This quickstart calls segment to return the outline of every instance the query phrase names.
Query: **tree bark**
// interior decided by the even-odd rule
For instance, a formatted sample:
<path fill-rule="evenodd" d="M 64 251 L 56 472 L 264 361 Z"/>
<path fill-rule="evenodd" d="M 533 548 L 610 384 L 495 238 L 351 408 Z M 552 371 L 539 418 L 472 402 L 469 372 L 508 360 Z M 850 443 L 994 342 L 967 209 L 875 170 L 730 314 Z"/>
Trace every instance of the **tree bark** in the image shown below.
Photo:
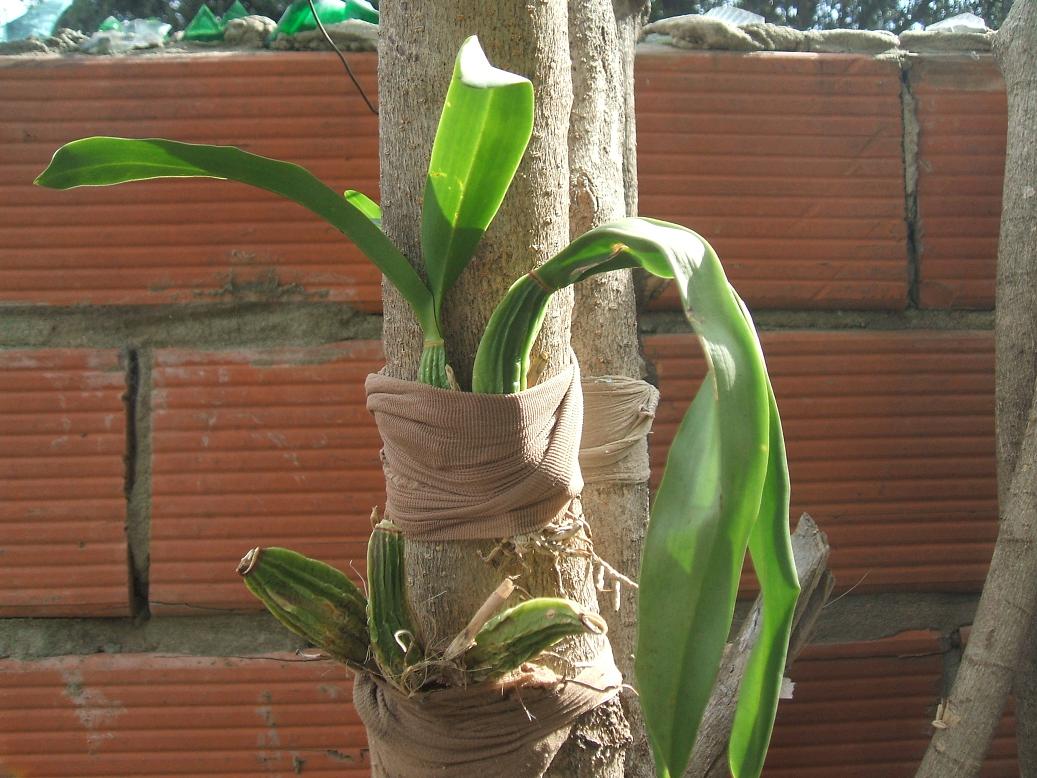
<path fill-rule="evenodd" d="M 650 0 L 613 0 L 618 33 L 618 42 L 622 65 L 624 93 L 623 113 L 624 121 L 623 154 L 623 173 L 625 189 L 626 216 L 636 216 L 638 212 L 638 194 L 635 99 L 635 64 L 636 48 L 643 26 L 647 23 L 650 12 Z"/>
<path fill-rule="evenodd" d="M 1006 82 L 1008 102 L 1008 131 L 998 269 L 996 319 L 996 403 L 999 503 L 1007 504 L 1008 492 L 1016 467 L 1037 371 L 1037 162 L 1037 146 L 1032 129 L 1037 125 L 1037 4 L 1032 0 L 1018 0 L 995 39 L 994 54 Z M 1015 683 L 1017 735 L 1021 775 L 1037 775 L 1037 619 L 1034 619 Z"/>
<path fill-rule="evenodd" d="M 491 0 L 444 0 L 434 3 L 382 2 L 379 62 L 381 189 L 384 231 L 420 267 L 420 207 L 431 147 L 455 54 L 466 36 L 477 33 L 490 60 L 497 66 L 528 76 L 535 86 L 536 110 L 533 137 L 510 191 L 477 254 L 446 302 L 443 321 L 449 360 L 462 387 L 469 386 L 474 355 L 486 321 L 511 282 L 561 249 L 569 239 L 568 121 L 573 97 L 566 2 L 556 0 L 528 3 L 498 3 Z M 495 543 L 407 541 L 406 558 L 410 599 L 425 646 L 443 648 L 464 626 L 505 573 L 521 573 L 520 585 L 534 595 L 562 595 L 594 607 L 596 595 L 587 559 L 534 554 L 496 570 L 481 559 Z M 620 777 L 628 733 L 618 699 L 611 701 L 575 722 L 548 775 Z M 393 288 L 384 284 L 386 374 L 414 379 L 421 350 L 421 334 L 408 308 Z M 534 352 L 531 385 L 555 374 L 568 365 L 572 292 L 555 294 Z M 597 655 L 608 645 L 605 639 L 591 636 L 565 643 L 549 663 L 562 673 Z"/>
<path fill-rule="evenodd" d="M 570 235 L 574 238 L 599 225 L 636 213 L 637 192 L 632 80 L 634 49 L 646 4 L 621 0 L 587 0 L 569 5 L 569 32 L 574 96 L 568 135 L 570 175 Z M 631 271 L 620 271 L 591 278 L 576 287 L 572 340 L 585 379 L 616 374 L 640 379 L 644 372 L 637 330 L 636 296 Z M 637 578 L 648 517 L 648 484 L 602 483 L 587 484 L 582 496 L 584 511 L 592 528 L 596 552 L 629 577 Z M 633 680 L 633 659 L 636 636 L 636 592 L 628 587 L 621 595 L 620 610 L 614 610 L 610 593 L 603 596 L 600 607 L 609 625 L 609 635 L 618 667 L 631 684 Z M 635 695 L 625 692 L 622 702 L 633 737 L 626 758 L 626 775 L 631 778 L 648 778 L 654 774 L 653 760 Z M 648 460 L 647 439 L 635 455 Z"/>
<path fill-rule="evenodd" d="M 1016 732 L 1021 776 L 1037 775 L 1037 617 L 1037 499 L 1034 495 L 1034 479 L 1037 474 L 1037 395 L 1033 389 L 1037 371 L 1037 172 L 1037 150 L 1033 142 L 1033 129 L 1037 120 L 1037 0 L 1017 0 L 993 43 L 994 55 L 1005 77 L 1008 96 L 1008 135 L 998 263 L 998 298 L 996 318 L 997 362 L 998 502 L 1001 515 L 1001 527 L 970 640 L 943 713 L 918 776 L 978 776 L 994 730 L 1000 719 L 1013 677 L 1018 704 Z"/>
<path fill-rule="evenodd" d="M 977 776 L 1006 702 L 1023 644 L 1034 616 L 1037 599 L 1037 395 L 1034 395 L 1026 431 L 1002 520 L 993 556 L 968 643 L 952 689 L 934 723 L 936 728 L 916 778 L 970 778 Z"/>
<path fill-rule="evenodd" d="M 936 778 L 977 775 L 1004 706 L 1014 676 L 1019 703 L 1017 735 L 1021 772 L 1025 776 L 1037 774 L 1037 699 L 1037 663 L 1033 641 L 1037 636 L 1037 501 L 1034 480 L 1037 475 L 1037 429 L 1035 383 L 1037 368 L 1037 151 L 1032 130 L 1037 122 L 1037 0 L 1017 0 L 994 42 L 994 55 L 1005 77 L 1008 101 L 1008 131 L 998 263 L 996 319 L 996 415 L 1000 528 L 991 565 L 961 667 L 918 775 Z"/>

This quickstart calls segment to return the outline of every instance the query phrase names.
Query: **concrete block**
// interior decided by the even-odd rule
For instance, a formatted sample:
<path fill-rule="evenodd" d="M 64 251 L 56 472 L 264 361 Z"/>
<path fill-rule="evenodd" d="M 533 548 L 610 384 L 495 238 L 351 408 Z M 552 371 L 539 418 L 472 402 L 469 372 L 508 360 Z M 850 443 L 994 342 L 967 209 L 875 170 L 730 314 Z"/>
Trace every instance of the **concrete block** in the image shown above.
<path fill-rule="evenodd" d="M 946 646 L 937 633 L 918 630 L 875 641 L 807 647 L 789 673 L 795 685 L 793 698 L 781 702 L 764 774 L 771 778 L 827 778 L 834 775 L 849 778 L 909 778 L 913 776 L 928 744 L 937 701 L 941 698 Z M 1013 719 L 1010 713 L 1003 718 L 981 773 L 987 778 L 1013 778 L 1018 775 Z"/>
<path fill-rule="evenodd" d="M 0 350 L 0 571 L 0 616 L 126 616 L 130 607 L 125 526 L 127 514 L 124 490 L 126 442 L 125 374 L 116 351 L 74 350 Z"/>
<path fill-rule="evenodd" d="M 367 408 L 363 385 L 366 375 L 382 367 L 381 346 L 375 341 L 353 341 L 323 347 L 225 352 L 157 351 L 153 368 L 152 415 L 153 444 L 150 595 L 152 612 L 200 612 L 212 608 L 253 609 L 261 607 L 234 573 L 238 560 L 253 546 L 284 546 L 333 564 L 355 578 L 364 572 L 372 506 L 384 504 L 384 484 L 379 458 L 380 442 Z"/>
<path fill-rule="evenodd" d="M 983 581 L 996 528 L 992 395 L 993 342 L 989 332 L 959 331 L 824 332 L 780 331 L 764 333 L 764 343 L 783 414 L 793 480 L 793 514 L 809 511 L 832 538 L 832 565 L 840 588 L 862 591 L 977 590 Z M 268 352 L 158 352 L 154 370 L 153 421 L 154 446 L 151 573 L 152 610 L 159 612 L 198 612 L 199 608 L 256 608 L 232 571 L 237 559 L 253 545 L 284 545 L 329 561 L 349 573 L 362 570 L 370 509 L 384 503 L 384 486 L 377 456 L 379 440 L 363 404 L 362 379 L 381 364 L 378 343 L 352 343 L 328 347 Z M 692 335 L 681 334 L 648 336 L 645 345 L 664 393 L 651 443 L 655 477 L 660 476 L 667 447 L 705 368 Z"/>
<path fill-rule="evenodd" d="M 289 653 L 257 657 L 174 657 L 140 654 L 56 658 L 33 661 L 0 660 L 0 765 L 14 774 L 47 778 L 115 776 L 235 776 L 314 774 L 359 778 L 370 773 L 364 731 L 352 707 L 349 673 L 334 663 L 302 661 Z M 780 703 L 766 774 L 778 778 L 824 778 L 835 775 L 863 778 L 912 776 L 928 740 L 929 725 L 941 690 L 945 645 L 936 633 L 919 630 L 876 641 L 808 647 L 792 668 L 793 698 Z M 996 734 L 982 774 L 990 778 L 1018 776 L 1010 711 Z"/>

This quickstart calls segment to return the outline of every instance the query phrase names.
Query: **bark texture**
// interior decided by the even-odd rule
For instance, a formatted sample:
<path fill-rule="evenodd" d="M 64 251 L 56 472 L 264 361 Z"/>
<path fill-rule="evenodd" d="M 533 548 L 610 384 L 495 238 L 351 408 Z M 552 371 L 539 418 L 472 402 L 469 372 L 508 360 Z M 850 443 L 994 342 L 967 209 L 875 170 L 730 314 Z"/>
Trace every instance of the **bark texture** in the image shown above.
<path fill-rule="evenodd" d="M 574 96 L 568 134 L 570 185 L 570 235 L 574 238 L 599 225 L 636 213 L 637 192 L 632 80 L 634 45 L 648 5 L 624 0 L 589 0 L 569 4 L 569 32 Z M 576 287 L 571 340 L 585 378 L 617 374 L 641 379 L 644 372 L 637 330 L 636 296 L 631 271 L 620 271 L 591 278 Z M 595 483 L 586 485 L 581 500 L 593 533 L 596 552 L 625 574 L 637 579 L 648 516 L 648 484 Z M 621 609 L 614 611 L 612 594 L 604 593 L 600 607 L 609 625 L 609 635 L 617 664 L 629 683 L 633 683 L 633 659 L 636 636 L 636 592 L 628 588 L 622 592 Z M 626 692 L 622 700 L 633 738 L 626 757 L 626 775 L 631 778 L 654 776 L 653 760 L 636 697 Z M 647 439 L 637 455 L 648 461 Z"/>
<path fill-rule="evenodd" d="M 1037 144 L 1033 135 L 1037 120 L 1037 4 L 1032 0 L 1018 0 L 995 39 L 994 54 L 1005 78 L 1008 96 L 1008 135 L 998 268 L 996 319 L 996 402 L 999 503 L 1006 506 L 1010 484 L 1016 468 L 1037 372 L 1037 173 Z M 1017 737 L 1021 775 L 1037 775 L 1037 619 L 1034 619 L 1022 656 L 1014 690 L 1017 702 Z"/>
<path fill-rule="evenodd" d="M 994 52 L 1006 80 L 1008 103 L 1008 136 L 998 263 L 996 322 L 996 408 L 1000 527 L 996 546 L 970 638 L 957 677 L 918 775 L 923 778 L 949 778 L 978 775 L 1017 670 L 1022 670 L 1017 679 L 1020 763 L 1023 776 L 1037 775 L 1034 689 L 1035 647 L 1030 635 L 1037 605 L 1037 411 L 1034 388 L 1037 375 L 1037 151 L 1032 128 L 1037 124 L 1037 0 L 1017 0 L 995 39 Z"/>
<path fill-rule="evenodd" d="M 567 4 L 559 0 L 542 0 L 536 3 L 498 3 L 491 0 L 447 0 L 433 4 L 401 1 L 382 3 L 379 61 L 381 189 L 384 231 L 420 267 L 420 204 L 431 147 L 455 54 L 464 39 L 475 32 L 493 64 L 530 77 L 535 87 L 536 111 L 533 137 L 514 183 L 471 266 L 464 273 L 446 303 L 443 323 L 449 359 L 462 386 L 468 388 L 477 343 L 491 312 L 513 281 L 560 250 L 569 240 L 568 120 L 572 103 L 572 78 L 569 54 Z M 563 595 L 593 606 L 596 596 L 587 560 L 575 557 L 556 558 L 529 548 L 523 558 L 510 557 L 504 568 L 495 568 L 480 559 L 491 551 L 495 543 L 408 541 L 406 557 L 410 598 L 425 645 L 443 648 L 463 627 L 505 574 L 520 573 L 519 585 L 534 595 Z M 628 731 L 618 699 L 577 720 L 548 775 L 611 778 L 621 776 Z M 407 379 L 415 378 L 421 347 L 421 334 L 407 306 L 389 285 L 384 287 L 386 374 Z M 555 374 L 568 363 L 572 293 L 555 294 L 534 352 L 531 384 Z M 608 644 L 599 637 L 566 643 L 553 663 L 555 669 L 572 673 L 573 665 L 592 658 Z"/>
<path fill-rule="evenodd" d="M 998 493 L 1001 524 L 971 636 L 952 689 L 918 774 L 922 778 L 978 776 L 995 727 L 999 722 L 1016 671 L 1024 664 L 1033 672 L 1033 643 L 1026 644 L 1037 610 L 1037 416 L 1034 390 L 1037 323 L 1037 153 L 1033 143 L 1033 128 L 1037 118 L 1037 0 L 1017 0 L 994 43 L 994 52 L 1005 78 L 1008 94 L 1008 141 L 1000 243 L 998 251 L 997 360 Z M 1034 775 L 1033 748 L 1034 700 L 1026 698 L 1027 685 L 1034 682 L 1023 667 L 1016 680 L 1016 691 L 1020 693 L 1018 742 L 1022 775 Z"/>
<path fill-rule="evenodd" d="M 650 10 L 650 0 L 613 0 L 618 33 L 618 43 L 623 69 L 624 101 L 623 114 L 624 118 L 623 162 L 626 210 L 627 216 L 635 216 L 638 212 L 638 188 L 636 142 L 635 87 L 634 81 L 636 45 L 644 25 L 648 21 Z"/>
<path fill-rule="evenodd" d="M 1037 602 L 1037 441 L 1037 403 L 1030 408 L 1028 423 L 990 567 L 968 643 L 952 689 L 937 720 L 935 732 L 917 774 L 918 778 L 971 778 L 978 775 L 1007 698 Z"/>

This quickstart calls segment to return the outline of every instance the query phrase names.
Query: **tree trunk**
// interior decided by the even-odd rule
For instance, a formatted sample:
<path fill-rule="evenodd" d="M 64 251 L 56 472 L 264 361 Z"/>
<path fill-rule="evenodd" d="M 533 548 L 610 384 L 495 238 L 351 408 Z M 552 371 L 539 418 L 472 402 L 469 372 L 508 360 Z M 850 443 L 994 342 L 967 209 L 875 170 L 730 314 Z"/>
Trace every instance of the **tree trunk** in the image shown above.
<path fill-rule="evenodd" d="M 1005 704 L 1037 603 L 1037 435 L 1037 405 L 1036 401 L 1030 408 L 1028 423 L 990 567 L 968 643 L 952 689 L 934 723 L 936 728 L 916 778 L 972 778 L 978 775 Z"/>
<path fill-rule="evenodd" d="M 996 411 L 1000 528 L 991 566 L 959 673 L 918 776 L 970 776 L 978 774 L 1017 669 L 1016 690 L 1019 697 L 1018 738 L 1022 775 L 1037 775 L 1037 702 L 1032 695 L 1037 687 L 1037 668 L 1033 639 L 1026 643 L 1037 609 L 1037 507 L 1033 480 L 1037 473 L 1037 437 L 1033 415 L 1037 366 L 1037 155 L 1032 128 L 1037 124 L 1037 0 L 1017 0 L 994 41 L 994 53 L 1006 80 L 1008 103 L 1008 135 L 998 263 L 996 322 Z"/>
<path fill-rule="evenodd" d="M 994 53 L 1007 83 L 1009 120 L 998 270 L 996 321 L 997 360 L 996 393 L 999 503 L 1005 505 L 1016 466 L 1037 370 L 1037 195 L 1037 146 L 1032 129 L 1037 125 L 1037 4 L 1031 0 L 1018 0 L 995 39 Z M 1015 683 L 1017 735 L 1021 775 L 1037 775 L 1037 619 L 1034 619 Z"/>
<path fill-rule="evenodd" d="M 497 66 L 528 76 L 535 86 L 536 110 L 533 138 L 510 191 L 473 262 L 448 298 L 444 313 L 444 329 L 449 359 L 463 388 L 469 386 L 474 356 L 480 336 L 492 310 L 514 280 L 561 249 L 569 240 L 569 203 L 568 122 L 573 97 L 566 2 L 553 0 L 534 3 L 498 3 L 491 0 L 444 0 L 436 4 L 401 2 L 382 2 L 379 62 L 381 189 L 384 230 L 406 255 L 420 265 L 420 206 L 433 138 L 456 52 L 466 36 L 477 33 L 490 60 Z M 535 554 L 505 570 L 493 568 L 480 559 L 495 543 L 408 541 L 406 559 L 410 599 L 425 646 L 443 648 L 462 628 L 505 573 L 523 573 L 518 583 L 534 595 L 564 595 L 590 606 L 597 600 L 587 559 Z M 619 702 L 614 700 L 577 720 L 548 775 L 621 777 L 627 731 Z M 391 287 L 384 285 L 386 373 L 406 380 L 415 378 L 421 347 L 421 334 L 406 305 Z M 572 292 L 555 295 L 533 354 L 532 385 L 567 366 Z M 608 644 L 599 637 L 569 642 L 552 662 L 560 673 L 596 656 Z"/>
<path fill-rule="evenodd" d="M 636 213 L 637 192 L 633 102 L 633 62 L 636 39 L 648 5 L 624 0 L 588 0 L 569 4 L 569 30 L 574 96 L 569 128 L 570 202 L 570 234 L 573 238 L 597 226 Z M 640 379 L 644 373 L 637 328 L 636 298 L 631 271 L 619 271 L 592 278 L 576 287 L 572 340 L 585 380 L 598 376 L 619 375 Z M 583 509 L 592 528 L 596 552 L 623 573 L 637 579 L 648 516 L 648 483 L 588 483 L 582 495 Z M 628 587 L 621 596 L 620 610 L 614 611 L 611 594 L 605 593 L 600 607 L 609 625 L 609 635 L 618 667 L 632 684 L 636 631 L 636 592 Z M 636 697 L 628 692 L 622 699 L 633 737 L 626 758 L 626 775 L 631 778 L 654 776 L 653 760 Z M 648 462 L 647 439 L 634 455 Z"/>

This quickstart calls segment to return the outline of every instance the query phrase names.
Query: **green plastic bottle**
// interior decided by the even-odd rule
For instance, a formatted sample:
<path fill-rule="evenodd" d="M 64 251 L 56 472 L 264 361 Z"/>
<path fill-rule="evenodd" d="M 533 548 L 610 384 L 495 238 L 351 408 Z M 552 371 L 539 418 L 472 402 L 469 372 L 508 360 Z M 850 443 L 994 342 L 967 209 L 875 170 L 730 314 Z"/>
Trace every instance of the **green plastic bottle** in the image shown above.
<path fill-rule="evenodd" d="M 224 27 L 220 20 L 211 10 L 208 6 L 203 4 L 194 17 L 184 30 L 183 40 L 199 42 L 223 41 L 224 33 Z"/>
<path fill-rule="evenodd" d="M 220 19 L 222 26 L 225 27 L 228 22 L 235 19 L 243 18 L 249 15 L 249 12 L 239 0 L 236 0 L 227 10 Z"/>
<path fill-rule="evenodd" d="M 379 23 L 379 11 L 367 0 L 347 0 L 346 4 L 348 9 L 349 16 L 346 18 L 357 19 L 375 24 Z"/>
<path fill-rule="evenodd" d="M 314 5 L 321 23 L 325 25 L 334 24 L 351 19 L 356 19 L 378 24 L 379 12 L 366 0 L 315 0 Z M 276 38 L 283 35 L 293 35 L 302 31 L 315 29 L 316 25 L 308 0 L 295 0 L 286 9 L 279 22 L 272 38 Z"/>
<path fill-rule="evenodd" d="M 116 31 L 120 31 L 122 27 L 122 23 L 115 16 L 107 16 L 101 23 L 97 31 L 105 32 Z"/>

